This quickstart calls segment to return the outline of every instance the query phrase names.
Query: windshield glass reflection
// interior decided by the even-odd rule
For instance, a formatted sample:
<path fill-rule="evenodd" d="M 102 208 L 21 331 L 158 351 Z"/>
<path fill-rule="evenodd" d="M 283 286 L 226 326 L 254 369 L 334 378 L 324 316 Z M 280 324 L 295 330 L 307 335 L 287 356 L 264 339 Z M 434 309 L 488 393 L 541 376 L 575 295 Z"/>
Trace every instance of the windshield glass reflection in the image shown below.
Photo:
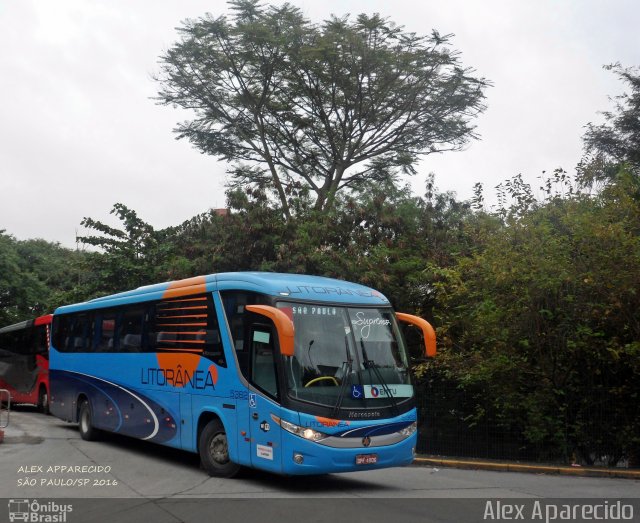
<path fill-rule="evenodd" d="M 296 399 L 333 407 L 339 402 L 343 408 L 375 408 L 399 403 L 413 396 L 413 390 L 409 380 L 408 363 L 406 352 L 393 312 L 389 309 L 325 306 L 309 304 L 279 303 L 279 307 L 293 319 L 295 328 L 295 356 L 284 358 L 288 395 Z"/>

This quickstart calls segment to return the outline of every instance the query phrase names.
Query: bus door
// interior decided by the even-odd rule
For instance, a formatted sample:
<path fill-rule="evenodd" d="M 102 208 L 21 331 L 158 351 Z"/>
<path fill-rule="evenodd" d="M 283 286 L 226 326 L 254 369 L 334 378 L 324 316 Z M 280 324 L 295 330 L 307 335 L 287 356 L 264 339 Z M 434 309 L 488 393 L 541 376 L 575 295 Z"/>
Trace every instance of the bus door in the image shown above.
<path fill-rule="evenodd" d="M 280 472 L 282 465 L 280 430 L 272 419 L 272 414 L 280 417 L 281 409 L 277 402 L 279 395 L 276 368 L 276 336 L 275 331 L 270 325 L 254 324 L 250 330 L 250 381 L 252 386 L 249 391 L 248 406 L 251 446 L 251 464 L 257 467 L 274 471 Z"/>

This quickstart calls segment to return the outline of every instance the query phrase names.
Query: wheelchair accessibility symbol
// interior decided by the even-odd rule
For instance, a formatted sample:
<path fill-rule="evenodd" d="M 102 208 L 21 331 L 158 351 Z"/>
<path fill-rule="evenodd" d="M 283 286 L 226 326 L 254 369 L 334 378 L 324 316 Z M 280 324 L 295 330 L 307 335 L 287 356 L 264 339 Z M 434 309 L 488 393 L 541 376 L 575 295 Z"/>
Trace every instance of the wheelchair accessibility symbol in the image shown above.
<path fill-rule="evenodd" d="M 362 385 L 352 385 L 351 394 L 352 398 L 356 399 L 360 399 L 364 397 L 364 389 Z"/>
<path fill-rule="evenodd" d="M 256 408 L 257 406 L 256 394 L 254 393 L 250 393 L 248 402 L 250 408 Z"/>

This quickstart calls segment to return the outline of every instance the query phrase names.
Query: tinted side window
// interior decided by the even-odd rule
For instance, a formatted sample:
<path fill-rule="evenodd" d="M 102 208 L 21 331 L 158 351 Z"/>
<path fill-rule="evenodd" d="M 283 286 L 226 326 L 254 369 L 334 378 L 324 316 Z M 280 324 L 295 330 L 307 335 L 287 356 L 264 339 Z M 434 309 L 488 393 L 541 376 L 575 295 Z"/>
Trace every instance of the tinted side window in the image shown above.
<path fill-rule="evenodd" d="M 30 348 L 27 344 L 27 338 L 25 329 L 20 329 L 13 332 L 13 351 L 18 354 L 25 355 L 30 352 Z"/>
<path fill-rule="evenodd" d="M 32 326 L 21 329 L 21 353 L 25 355 L 31 355 L 35 354 L 36 350 L 36 336 L 35 329 Z"/>
<path fill-rule="evenodd" d="M 251 381 L 260 388 L 270 395 L 274 397 L 278 396 L 276 373 L 276 367 L 274 353 L 274 347 L 271 329 L 266 326 L 257 326 L 252 331 Z"/>
<path fill-rule="evenodd" d="M 66 351 L 67 341 L 69 334 L 71 322 L 71 315 L 58 315 L 54 317 L 52 325 L 52 344 L 55 349 L 62 352 Z"/>
<path fill-rule="evenodd" d="M 91 348 L 91 338 L 93 330 L 91 322 L 92 318 L 90 314 L 86 313 L 74 313 L 54 317 L 53 328 L 53 346 L 58 350 L 62 352 L 88 352 Z"/>
<path fill-rule="evenodd" d="M 117 313 L 116 311 L 99 311 L 96 316 L 96 326 L 95 351 L 100 352 L 114 352 L 118 350 L 117 341 L 115 336 Z"/>
<path fill-rule="evenodd" d="M 71 324 L 69 330 L 69 335 L 66 341 L 66 350 L 69 352 L 87 352 L 91 349 L 91 345 L 93 328 L 91 315 L 88 313 L 79 313 L 71 315 Z"/>
<path fill-rule="evenodd" d="M 9 353 L 20 353 L 20 349 L 19 349 L 21 341 L 20 340 L 21 334 L 20 336 L 21 330 L 13 330 L 0 334 L 0 349 Z"/>
<path fill-rule="evenodd" d="M 245 309 L 245 305 L 262 304 L 269 304 L 268 299 L 263 295 L 255 293 L 243 291 L 223 291 L 221 294 L 227 319 L 231 332 L 233 342 L 241 373 L 247 378 L 249 377 L 249 347 L 250 343 L 249 339 L 250 335 L 248 331 L 250 322 L 246 319 L 249 315 Z"/>
<path fill-rule="evenodd" d="M 143 352 L 143 325 L 146 311 L 144 306 L 136 306 L 134 307 L 128 307 L 124 308 L 119 324 L 118 333 L 118 352 Z"/>

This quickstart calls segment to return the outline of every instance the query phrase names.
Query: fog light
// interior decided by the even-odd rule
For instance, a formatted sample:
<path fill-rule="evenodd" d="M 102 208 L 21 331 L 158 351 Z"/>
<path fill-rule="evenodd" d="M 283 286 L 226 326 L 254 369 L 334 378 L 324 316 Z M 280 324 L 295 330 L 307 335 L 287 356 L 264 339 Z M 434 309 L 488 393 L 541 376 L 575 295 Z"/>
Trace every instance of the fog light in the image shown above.
<path fill-rule="evenodd" d="M 295 463 L 298 464 L 303 464 L 304 458 L 302 454 L 296 453 L 293 458 Z"/>

